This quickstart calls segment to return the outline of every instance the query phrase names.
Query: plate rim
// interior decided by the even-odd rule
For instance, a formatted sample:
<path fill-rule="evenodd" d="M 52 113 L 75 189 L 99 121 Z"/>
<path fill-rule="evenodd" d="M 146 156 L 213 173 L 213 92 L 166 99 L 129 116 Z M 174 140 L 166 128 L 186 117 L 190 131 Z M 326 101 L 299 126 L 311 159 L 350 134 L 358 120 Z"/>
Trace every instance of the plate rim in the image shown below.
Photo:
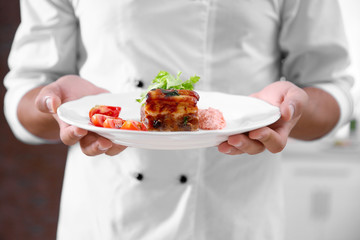
<path fill-rule="evenodd" d="M 264 121 L 261 121 L 253 125 L 249 128 L 245 128 L 241 129 L 238 128 L 234 129 L 235 128 L 216 130 L 208 130 L 188 131 L 181 131 L 173 132 L 169 131 L 165 132 L 149 131 L 141 131 L 125 130 L 105 128 L 95 126 L 90 123 L 90 121 L 86 124 L 78 124 L 78 122 L 68 118 L 63 113 L 68 105 L 76 104 L 78 102 L 86 101 L 86 99 L 91 98 L 101 98 L 107 95 L 132 95 L 140 93 L 139 91 L 131 91 L 133 92 L 113 93 L 103 93 L 92 95 L 84 96 L 84 97 L 61 104 L 57 110 L 57 113 L 60 119 L 68 124 L 96 133 L 100 135 L 116 135 L 141 136 L 152 137 L 157 138 L 178 136 L 180 141 L 184 141 L 185 140 L 182 138 L 197 137 L 205 136 L 203 137 L 229 136 L 246 132 L 269 125 L 277 121 L 281 116 L 280 110 L 278 107 L 271 104 L 261 99 L 243 95 L 230 94 L 221 92 L 207 91 L 197 91 L 201 97 L 202 93 L 211 94 L 221 94 L 233 96 L 238 97 L 250 98 L 255 101 L 259 101 L 265 103 L 278 109 L 277 114 L 273 114 Z M 115 143 L 116 139 L 109 139 Z M 159 147 L 158 149 L 170 149 L 168 148 L 163 148 Z"/>

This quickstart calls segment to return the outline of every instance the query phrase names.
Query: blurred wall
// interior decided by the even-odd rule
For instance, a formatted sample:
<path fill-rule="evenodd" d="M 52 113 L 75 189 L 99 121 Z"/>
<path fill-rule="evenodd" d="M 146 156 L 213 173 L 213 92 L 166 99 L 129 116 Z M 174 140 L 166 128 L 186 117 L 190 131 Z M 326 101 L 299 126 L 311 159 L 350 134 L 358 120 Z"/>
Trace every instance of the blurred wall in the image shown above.
<path fill-rule="evenodd" d="M 12 134 L 5 120 L 3 113 L 3 99 L 6 90 L 1 82 L 8 70 L 7 64 L 7 60 L 13 37 L 16 29 L 19 23 L 19 2 L 11 0 L 2 0 L 0 3 L 0 77 L 1 81 L 0 88 L 0 240 L 50 240 L 55 238 L 59 206 L 60 194 L 65 163 L 66 151 L 66 147 L 61 145 L 53 145 L 31 146 L 20 143 Z"/>
<path fill-rule="evenodd" d="M 357 104 L 360 104 L 360 26 L 359 28 L 360 22 L 360 0 L 341 0 L 340 2 L 342 7 L 344 20 L 345 24 L 345 27 L 349 42 L 349 46 L 353 62 L 352 67 L 352 71 L 353 75 L 357 78 L 356 84 L 353 92 L 356 103 Z M 360 120 L 360 109 L 359 105 L 357 105 L 355 109 L 355 119 L 356 117 L 359 123 Z"/>

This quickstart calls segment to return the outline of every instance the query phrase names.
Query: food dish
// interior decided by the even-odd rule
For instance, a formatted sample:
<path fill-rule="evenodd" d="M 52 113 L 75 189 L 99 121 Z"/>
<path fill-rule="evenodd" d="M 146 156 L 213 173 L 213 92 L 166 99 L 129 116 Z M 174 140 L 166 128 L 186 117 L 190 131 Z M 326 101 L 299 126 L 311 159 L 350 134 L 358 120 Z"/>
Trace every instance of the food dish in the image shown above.
<path fill-rule="evenodd" d="M 168 90 L 160 89 L 153 89 L 147 93 L 146 100 L 141 109 L 141 122 L 144 123 L 149 131 L 197 131 L 199 128 L 198 110 L 197 103 L 199 99 L 199 95 L 195 91 L 189 90 L 178 90 L 172 89 Z"/>
<path fill-rule="evenodd" d="M 210 107 L 221 110 L 225 118 L 227 125 L 223 130 L 201 130 L 193 132 L 159 132 L 110 129 L 93 126 L 89 121 L 88 112 L 94 105 L 113 105 L 122 107 L 120 115 L 127 119 L 140 120 L 140 104 L 134 100 L 139 96 L 139 92 L 123 93 L 116 94 L 108 93 L 89 96 L 73 101 L 62 104 L 58 109 L 58 114 L 61 120 L 69 124 L 94 132 L 111 140 L 115 143 L 137 148 L 156 149 L 170 150 L 199 148 L 216 146 L 227 139 L 231 135 L 242 133 L 268 125 L 279 119 L 280 115 L 279 108 L 261 100 L 252 97 L 233 95 L 216 92 L 208 92 L 198 91 L 200 98 L 198 104 L 199 109 L 204 109 Z"/>

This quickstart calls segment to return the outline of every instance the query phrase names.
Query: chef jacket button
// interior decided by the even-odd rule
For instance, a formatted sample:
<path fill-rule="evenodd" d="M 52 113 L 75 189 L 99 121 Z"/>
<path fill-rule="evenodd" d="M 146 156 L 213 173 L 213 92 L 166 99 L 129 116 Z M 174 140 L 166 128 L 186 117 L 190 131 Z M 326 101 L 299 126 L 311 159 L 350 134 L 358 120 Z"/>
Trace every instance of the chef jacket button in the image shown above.
<path fill-rule="evenodd" d="M 185 175 L 180 175 L 179 180 L 179 181 L 181 184 L 185 184 L 188 180 L 187 176 Z"/>
<path fill-rule="evenodd" d="M 139 181 L 142 181 L 144 179 L 144 175 L 141 173 L 137 173 L 133 176 Z"/>
<path fill-rule="evenodd" d="M 139 88 L 140 88 L 144 87 L 144 83 L 141 79 L 137 79 L 136 81 L 135 79 L 135 86 Z"/>

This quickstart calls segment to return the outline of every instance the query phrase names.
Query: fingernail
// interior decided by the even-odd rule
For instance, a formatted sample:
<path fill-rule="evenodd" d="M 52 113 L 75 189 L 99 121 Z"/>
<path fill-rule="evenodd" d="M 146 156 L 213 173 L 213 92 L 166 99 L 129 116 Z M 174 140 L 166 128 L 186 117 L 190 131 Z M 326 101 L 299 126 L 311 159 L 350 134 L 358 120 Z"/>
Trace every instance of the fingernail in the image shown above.
<path fill-rule="evenodd" d="M 82 138 L 84 135 L 76 133 L 75 131 L 74 134 L 74 135 L 79 138 Z"/>
<path fill-rule="evenodd" d="M 108 147 L 103 147 L 99 145 L 98 148 L 100 151 L 104 151 L 103 152 L 108 150 L 110 148 Z"/>
<path fill-rule="evenodd" d="M 240 142 L 235 145 L 233 145 L 237 148 L 241 148 L 243 146 L 243 142 Z"/>
<path fill-rule="evenodd" d="M 50 96 L 46 96 L 45 99 L 45 103 L 50 113 L 55 113 L 52 107 L 52 98 Z"/>
<path fill-rule="evenodd" d="M 255 140 L 261 140 L 264 136 L 261 134 L 258 135 L 252 138 Z"/>
<path fill-rule="evenodd" d="M 230 149 L 229 149 L 223 153 L 227 154 L 230 154 L 232 151 L 231 147 Z"/>
<path fill-rule="evenodd" d="M 295 108 L 293 104 L 291 104 L 289 105 L 290 115 L 290 120 L 293 116 L 295 111 Z"/>

